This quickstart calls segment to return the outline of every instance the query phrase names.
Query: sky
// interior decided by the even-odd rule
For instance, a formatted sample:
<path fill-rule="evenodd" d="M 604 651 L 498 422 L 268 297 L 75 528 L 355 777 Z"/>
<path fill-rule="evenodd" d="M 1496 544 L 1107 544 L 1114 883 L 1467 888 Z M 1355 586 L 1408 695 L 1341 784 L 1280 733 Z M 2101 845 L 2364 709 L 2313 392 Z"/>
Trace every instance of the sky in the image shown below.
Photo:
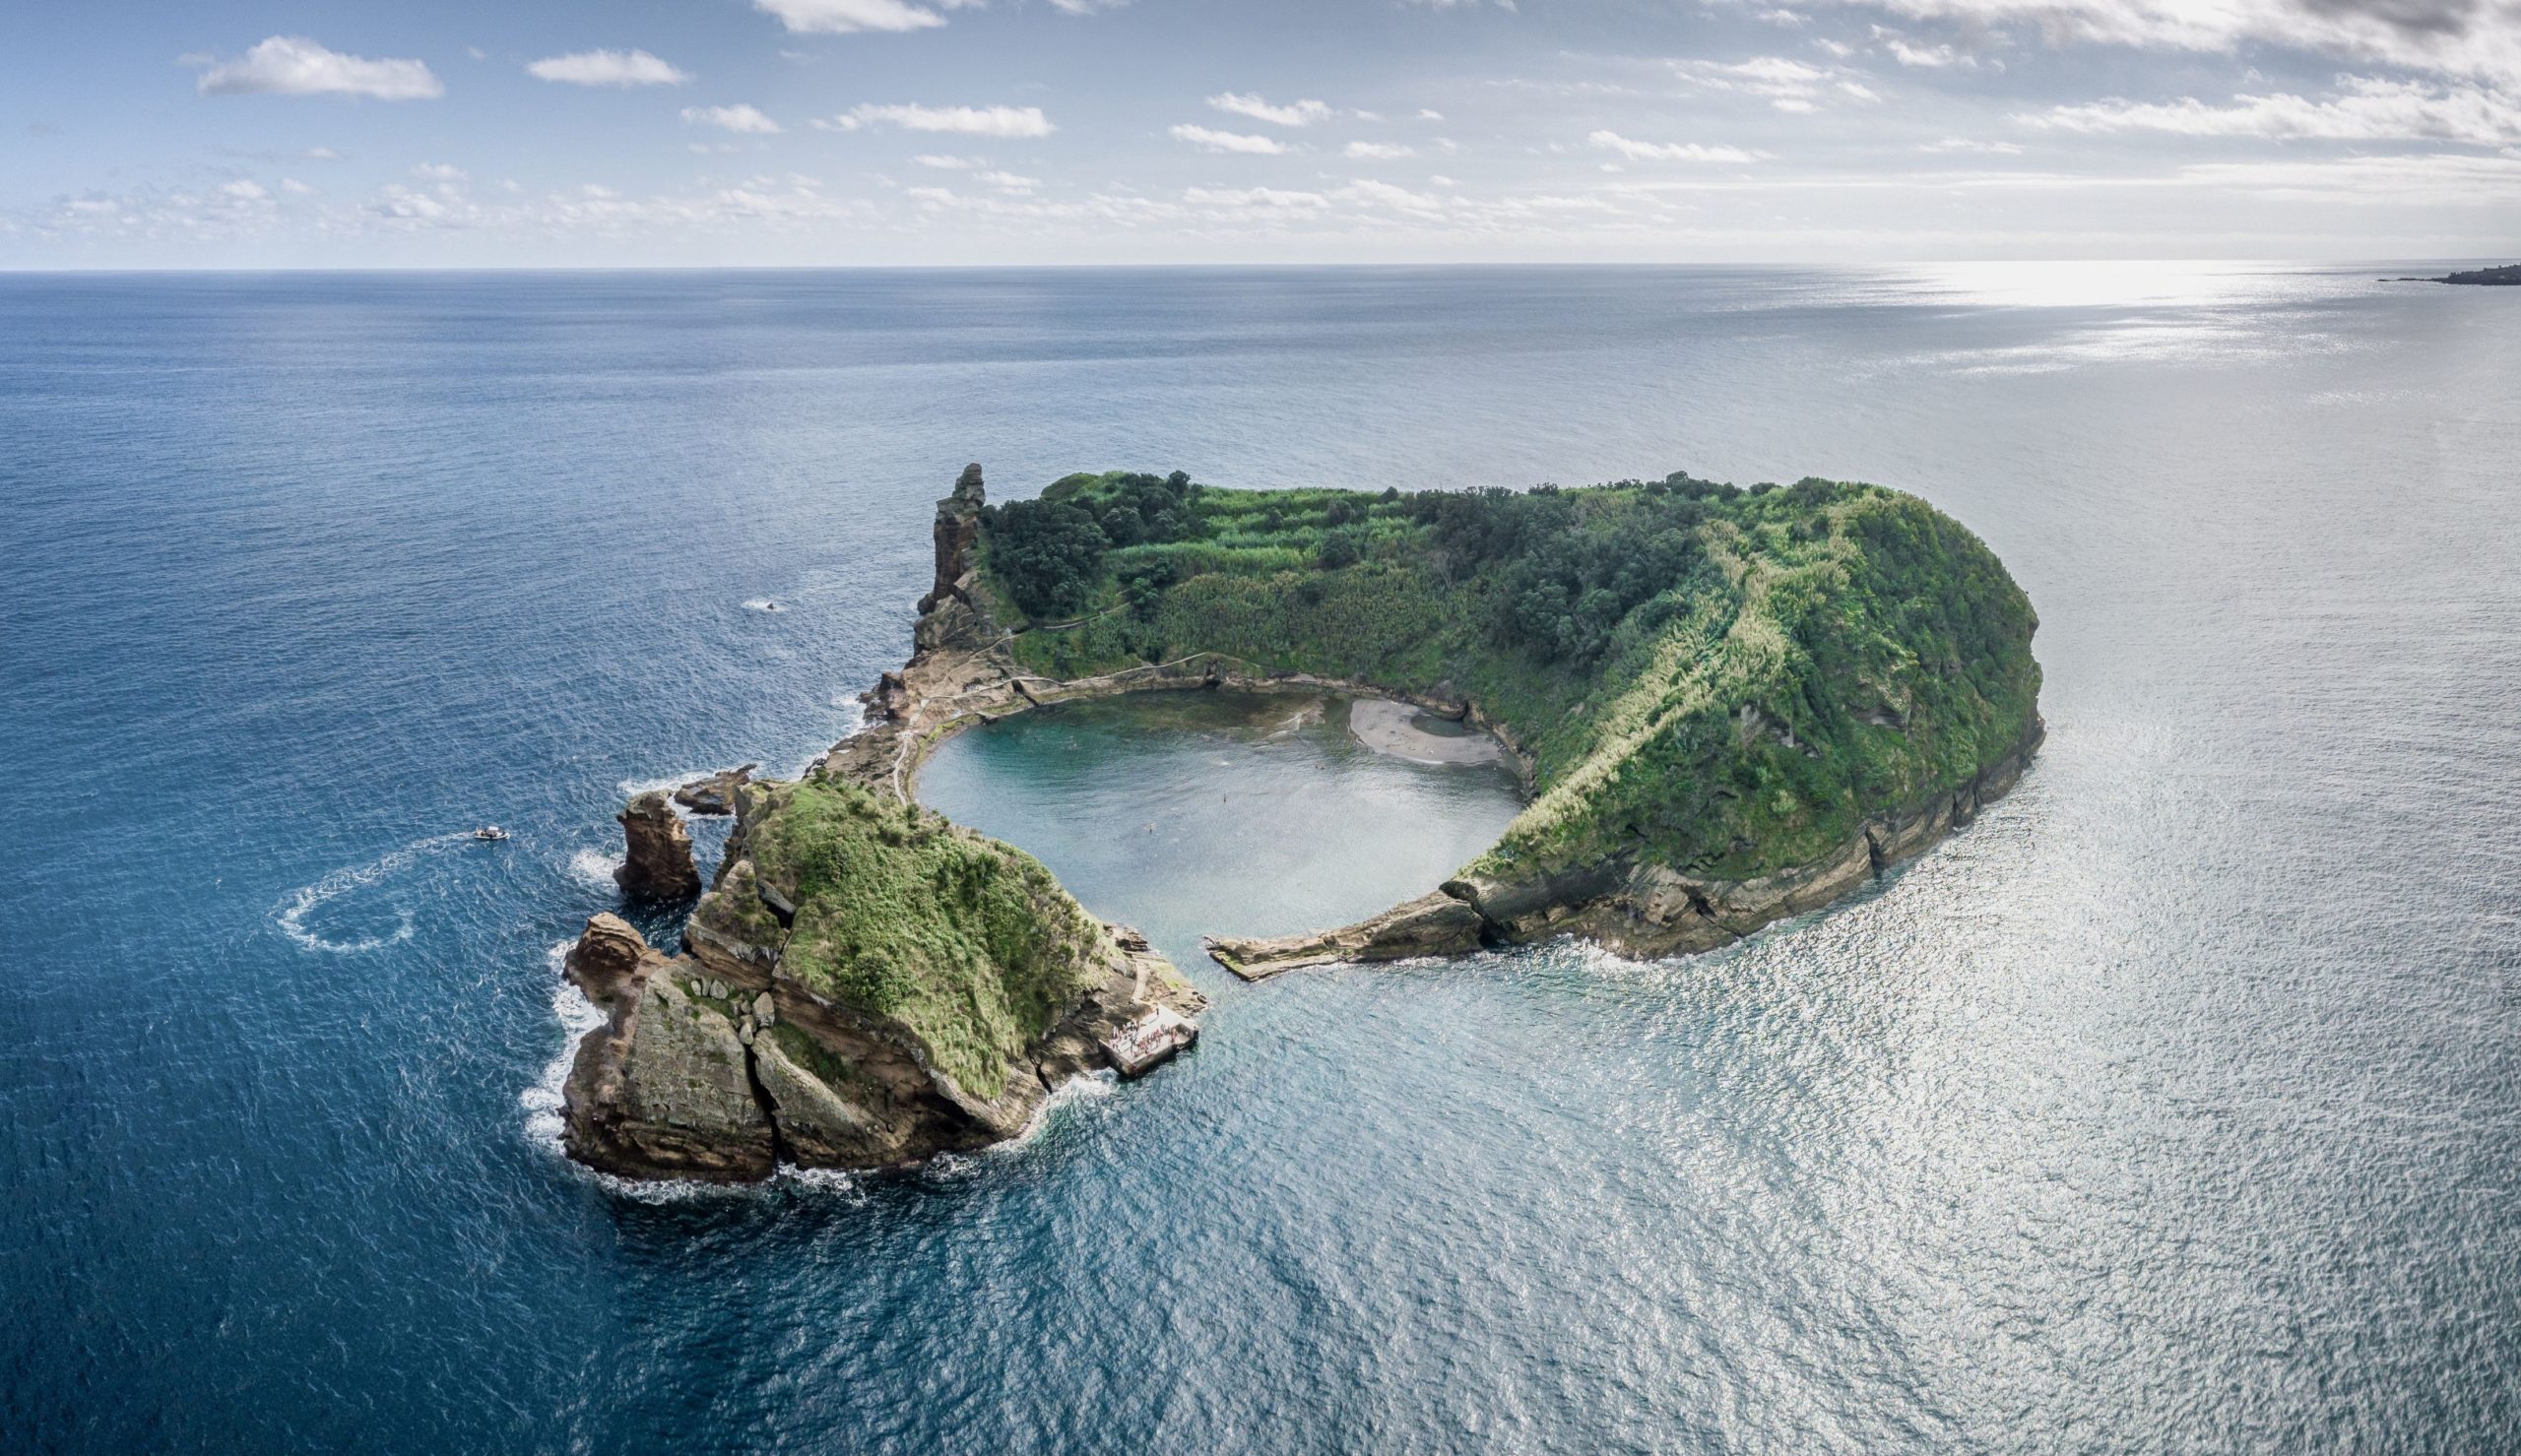
<path fill-rule="evenodd" d="M 2521 0 L 134 0 L 109 6 L 18 4 L 0 25 L 0 269 L 553 267 L 1557 262 L 1776 263 L 2064 258 L 2405 259 L 2521 257 Z"/>

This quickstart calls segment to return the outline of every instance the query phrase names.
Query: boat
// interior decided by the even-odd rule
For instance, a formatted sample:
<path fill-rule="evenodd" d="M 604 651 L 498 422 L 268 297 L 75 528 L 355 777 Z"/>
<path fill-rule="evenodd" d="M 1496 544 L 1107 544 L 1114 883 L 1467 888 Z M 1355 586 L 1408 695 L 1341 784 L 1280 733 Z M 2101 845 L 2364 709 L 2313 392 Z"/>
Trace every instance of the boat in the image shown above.
<path fill-rule="evenodd" d="M 485 842 L 494 842 L 507 840 L 510 835 L 496 824 L 483 826 L 472 833 L 475 840 Z"/>

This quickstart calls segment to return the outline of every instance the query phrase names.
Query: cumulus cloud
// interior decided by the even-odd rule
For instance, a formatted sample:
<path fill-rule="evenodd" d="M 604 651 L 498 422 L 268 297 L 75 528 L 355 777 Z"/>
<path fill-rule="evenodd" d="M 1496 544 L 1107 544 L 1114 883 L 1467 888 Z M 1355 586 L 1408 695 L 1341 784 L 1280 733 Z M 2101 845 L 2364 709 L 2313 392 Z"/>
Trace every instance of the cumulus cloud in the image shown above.
<path fill-rule="evenodd" d="M 2468 84 L 2433 85 L 2367 78 L 2342 78 L 2338 95 L 2320 101 L 2290 94 L 2242 95 L 2220 106 L 2190 96 L 2167 102 L 2141 102 L 2119 98 L 2058 107 L 2015 119 L 2044 129 L 2083 133 L 2151 132 L 2191 136 L 2367 141 L 2431 140 L 2491 147 L 2521 142 L 2521 97 Z"/>
<path fill-rule="evenodd" d="M 587 86 L 629 87 L 651 85 L 679 85 L 690 81 L 690 75 L 645 50 L 623 51 L 597 49 L 543 58 L 527 64 L 526 70 L 533 76 L 548 81 Z"/>
<path fill-rule="evenodd" d="M 1345 147 L 1343 155 L 1351 158 L 1381 160 L 1400 159 L 1417 156 L 1415 148 L 1406 145 L 1361 141 L 1352 141 Z"/>
<path fill-rule="evenodd" d="M 1281 155 L 1287 149 L 1276 140 L 1265 136 L 1226 132 L 1187 123 L 1173 125 L 1168 131 L 1176 139 L 1213 152 L 1255 155 Z"/>
<path fill-rule="evenodd" d="M 1284 104 L 1273 104 L 1257 95 L 1228 93 L 1206 96 L 1206 103 L 1214 109 L 1286 127 L 1299 128 L 1333 116 L 1334 110 L 1322 100 L 1307 98 Z"/>
<path fill-rule="evenodd" d="M 1592 145 L 1619 153 L 1622 157 L 1638 160 L 1671 160 L 1727 163 L 1746 163 L 1758 159 L 1759 154 L 1728 146 L 1709 146 L 1693 143 L 1656 143 L 1634 140 L 1606 129 L 1593 131 L 1588 138 Z"/>
<path fill-rule="evenodd" d="M 446 182 L 466 180 L 467 173 L 459 167 L 448 163 L 425 162 L 415 165 L 412 169 L 414 175 L 425 179 Z"/>
<path fill-rule="evenodd" d="M 1029 106 L 931 106 L 916 104 L 862 104 L 839 116 L 814 123 L 822 129 L 850 131 L 872 126 L 890 126 L 913 131 L 1018 139 L 1043 138 L 1057 129 L 1040 108 Z"/>
<path fill-rule="evenodd" d="M 789 32 L 803 33 L 903 32 L 943 26 L 946 21 L 934 11 L 899 0 L 754 0 L 755 10 L 777 17 Z"/>
<path fill-rule="evenodd" d="M 777 122 L 747 102 L 730 105 L 684 107 L 679 115 L 686 124 L 713 126 L 732 132 L 749 134 L 775 134 L 783 130 Z"/>
<path fill-rule="evenodd" d="M 422 61 L 412 59 L 371 59 L 335 52 L 303 36 L 274 35 L 254 45 L 242 57 L 210 63 L 199 77 L 198 92 L 203 95 L 349 95 L 390 100 L 432 98 L 443 95 L 443 85 Z"/>
<path fill-rule="evenodd" d="M 981 159 L 949 155 L 930 154 L 912 156 L 911 160 L 917 164 L 933 168 L 950 170 L 970 170 L 986 164 Z"/>
<path fill-rule="evenodd" d="M 2021 145 L 2002 141 L 1986 141 L 1955 137 L 1917 146 L 1917 151 L 1930 154 L 1979 154 L 2003 156 L 2020 156 L 2025 150 Z"/>

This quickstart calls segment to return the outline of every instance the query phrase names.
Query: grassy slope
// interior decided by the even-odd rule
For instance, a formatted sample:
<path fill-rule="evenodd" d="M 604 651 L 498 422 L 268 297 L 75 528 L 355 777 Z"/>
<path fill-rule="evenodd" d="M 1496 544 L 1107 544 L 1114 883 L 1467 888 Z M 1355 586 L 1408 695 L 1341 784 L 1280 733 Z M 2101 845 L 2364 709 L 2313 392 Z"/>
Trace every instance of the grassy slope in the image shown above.
<path fill-rule="evenodd" d="M 1350 678 L 1407 691 L 1466 693 L 1535 755 L 1539 794 L 1472 872 L 1509 880 L 1626 855 L 1721 878 L 1745 878 L 1809 862 L 1846 844 L 1866 815 L 1913 805 L 1965 783 L 2020 740 L 2035 709 L 2040 674 L 2029 649 L 2036 616 L 2000 562 L 1968 531 L 1917 499 L 1873 485 L 1820 482 L 1704 502 L 1698 567 L 1624 617 L 1599 660 L 1582 667 L 1501 640 L 1492 575 L 1449 560 L 1406 498 L 1327 490 L 1199 491 L 1192 539 L 1110 550 L 1078 626 L 1022 632 L 1013 650 L 1028 667 L 1067 677 L 1208 651 L 1261 667 Z M 1649 508 L 1657 487 L 1629 484 L 1567 491 L 1578 523 Z M 1361 549 L 1356 564 L 1325 569 L 1322 543 L 1336 531 Z M 1053 491 L 1088 503 L 1113 477 L 1068 477 Z M 1149 575 L 1172 583 L 1131 601 L 1123 583 Z M 997 590 L 1001 620 L 1025 621 Z"/>
<path fill-rule="evenodd" d="M 900 1023 L 922 1039 L 933 1060 L 968 1092 L 987 1100 L 1000 1095 L 1010 1061 L 1097 978 L 1099 966 L 1114 954 L 1106 931 L 1029 855 L 838 780 L 810 780 L 748 790 L 744 851 L 761 879 L 790 896 L 798 909 L 782 950 L 781 971 L 828 998 Z M 779 943 L 777 927 L 726 919 L 767 914 L 732 881 L 701 907 L 714 927 L 761 942 Z"/>

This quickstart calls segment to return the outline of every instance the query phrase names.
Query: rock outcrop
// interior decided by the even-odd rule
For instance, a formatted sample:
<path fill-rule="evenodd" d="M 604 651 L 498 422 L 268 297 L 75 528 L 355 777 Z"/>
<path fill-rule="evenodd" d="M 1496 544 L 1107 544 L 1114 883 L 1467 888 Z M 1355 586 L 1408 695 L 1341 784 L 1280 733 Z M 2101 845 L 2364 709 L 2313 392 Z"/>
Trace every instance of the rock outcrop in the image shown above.
<path fill-rule="evenodd" d="M 974 463 L 965 468 L 949 495 L 938 502 L 933 529 L 935 571 L 932 589 L 920 600 L 914 633 L 915 655 L 951 647 L 983 646 L 992 633 L 974 593 L 973 553 L 979 538 L 985 488 L 981 465 Z"/>
<path fill-rule="evenodd" d="M 661 790 L 636 795 L 616 817 L 625 832 L 625 862 L 614 872 L 616 883 L 630 896 L 668 903 L 679 902 L 697 896 L 702 888 L 692 854 L 691 839 Z"/>
<path fill-rule="evenodd" d="M 1473 904 L 1440 889 L 1361 921 L 1336 929 L 1271 938 L 1208 937 L 1205 944 L 1213 960 L 1248 981 L 1306 966 L 1462 954 L 1480 949 L 1489 930 Z"/>
<path fill-rule="evenodd" d="M 940 1066 L 935 1048 L 896 1020 L 868 1014 L 770 964 L 694 955 L 665 956 L 614 916 L 592 918 L 568 961 L 568 975 L 607 1015 L 580 1045 L 564 1087 L 564 1147 L 581 1163 L 625 1177 L 743 1181 L 764 1178 L 782 1162 L 805 1168 L 863 1169 L 910 1166 L 945 1151 L 971 1150 L 1020 1133 L 1061 1080 L 1119 1062 L 1104 1046 L 1141 1024 L 1189 1028 L 1188 1015 L 1205 1004 L 1133 930 L 1095 923 L 1104 950 L 1087 987 L 1024 1052 L 989 1097 L 961 1085 Z"/>
<path fill-rule="evenodd" d="M 705 816 L 725 816 L 733 813 L 736 793 L 751 777 L 758 764 L 748 763 L 739 767 L 704 776 L 684 783 L 674 791 L 673 799 L 690 813 Z"/>

